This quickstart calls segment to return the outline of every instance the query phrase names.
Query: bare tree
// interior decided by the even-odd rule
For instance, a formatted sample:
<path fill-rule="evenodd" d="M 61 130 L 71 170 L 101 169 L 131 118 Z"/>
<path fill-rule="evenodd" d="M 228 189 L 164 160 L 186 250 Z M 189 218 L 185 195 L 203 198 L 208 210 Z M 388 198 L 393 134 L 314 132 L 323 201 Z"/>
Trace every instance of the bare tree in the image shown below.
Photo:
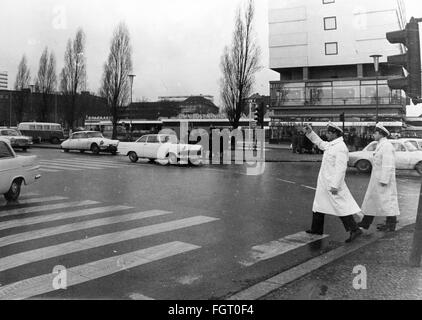
<path fill-rule="evenodd" d="M 30 76 L 30 71 L 27 64 L 27 59 L 24 54 L 19 64 L 15 82 L 14 89 L 19 92 L 17 96 L 17 102 L 14 109 L 16 115 L 16 119 L 18 123 L 22 122 L 23 118 L 24 110 L 25 103 L 28 98 L 28 92 L 24 92 L 24 90 L 29 88 Z"/>
<path fill-rule="evenodd" d="M 57 85 L 56 66 L 56 60 L 52 51 L 49 55 L 47 46 L 43 52 L 39 63 L 38 78 L 37 76 L 36 86 L 42 95 L 41 117 L 41 121 L 48 121 L 50 98 L 51 100 L 51 95 L 55 90 Z"/>
<path fill-rule="evenodd" d="M 60 88 L 64 95 L 68 97 L 68 106 L 66 116 L 66 122 L 70 129 L 74 128 L 76 105 L 76 95 L 85 89 L 86 81 L 86 60 L 84 55 L 85 45 L 85 35 L 82 29 L 78 29 L 74 40 L 68 39 L 64 60 L 64 66 L 60 74 Z"/>
<path fill-rule="evenodd" d="M 104 69 L 100 94 L 106 100 L 111 112 L 112 118 L 113 132 L 112 137 L 114 140 L 117 136 L 117 124 L 120 118 L 120 114 L 130 97 L 130 82 L 128 76 L 132 70 L 132 48 L 130 42 L 130 36 L 127 27 L 124 23 L 120 23 L 116 29 L 115 29 L 111 43 L 110 52 L 107 61 L 104 65 Z"/>
<path fill-rule="evenodd" d="M 251 93 L 255 79 L 254 75 L 260 68 L 259 63 L 260 53 L 260 49 L 256 42 L 254 34 L 253 23 L 255 10 L 253 0 L 249 1 L 243 13 L 239 6 L 235 23 L 235 29 L 233 33 L 233 38 L 231 46 L 226 46 L 223 53 L 220 66 L 222 73 L 222 78 L 220 82 L 223 108 L 227 115 L 229 121 L 234 129 L 238 128 L 241 115 L 245 104 L 245 100 Z"/>

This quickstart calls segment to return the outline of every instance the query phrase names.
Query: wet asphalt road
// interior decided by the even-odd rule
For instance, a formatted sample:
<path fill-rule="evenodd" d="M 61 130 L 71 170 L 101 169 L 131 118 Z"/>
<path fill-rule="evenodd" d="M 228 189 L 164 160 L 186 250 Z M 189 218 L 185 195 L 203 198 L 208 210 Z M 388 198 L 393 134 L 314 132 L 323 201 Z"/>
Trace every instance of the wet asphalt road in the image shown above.
<path fill-rule="evenodd" d="M 108 212 L 49 221 L 45 218 L 42 223 L 24 225 L 0 230 L 0 246 L 2 238 L 41 230 L 41 235 L 34 239 L 14 242 L 0 247 L 0 259 L 20 253 L 117 232 L 128 233 L 134 229 L 168 223 L 170 230 L 154 231 L 144 236 L 122 241 L 113 241 L 60 256 L 60 250 L 53 257 L 23 264 L 0 272 L 0 284 L 3 286 L 53 272 L 54 266 L 61 265 L 70 268 L 115 256 L 174 242 L 179 242 L 193 247 L 187 251 L 157 259 L 135 267 L 122 268 L 120 272 L 93 278 L 63 290 L 53 291 L 33 296 L 37 298 L 72 299 L 78 298 L 99 299 L 221 299 L 334 248 L 342 245 L 347 236 L 339 219 L 334 217 L 327 217 L 325 232 L 329 237 L 285 252 L 277 256 L 250 264 L 252 248 L 305 230 L 310 226 L 312 204 L 320 163 L 267 163 L 263 175 L 247 176 L 245 167 L 238 165 L 214 165 L 198 167 L 168 166 L 146 162 L 130 163 L 127 157 L 106 155 L 81 154 L 77 152 L 64 153 L 59 150 L 31 149 L 28 154 L 37 154 L 43 170 L 41 180 L 34 184 L 23 188 L 21 200 L 37 197 L 59 196 L 66 197 L 68 201 L 92 200 L 99 203 L 82 207 L 87 209 L 100 206 L 121 205 L 130 207 L 129 212 L 135 213 L 150 210 L 160 210 L 166 213 L 145 218 L 119 221 L 120 217 L 127 213 L 117 210 Z M 361 205 L 370 176 L 349 169 L 347 183 L 357 202 Z M 399 191 L 405 209 L 408 193 L 418 192 L 418 176 L 412 172 L 398 173 Z M 6 215 L 10 208 L 2 201 L 0 211 L 0 226 L 12 220 L 33 217 L 46 217 L 51 214 L 71 212 L 75 207 L 10 216 Z M 197 224 L 177 229 L 172 228 L 173 222 L 196 217 L 207 217 Z M 42 236 L 43 229 L 78 223 L 83 227 L 66 229 L 55 234 Z M 92 219 L 117 218 L 115 222 L 92 227 L 89 223 Z M 72 161 L 77 161 L 81 170 L 72 170 Z M 12 208 L 27 208 L 34 204 L 22 204 Z M 54 204 L 64 202 L 56 199 L 48 204 Z M 69 164 L 59 170 L 60 162 Z M 99 168 L 94 164 L 109 164 Z"/>

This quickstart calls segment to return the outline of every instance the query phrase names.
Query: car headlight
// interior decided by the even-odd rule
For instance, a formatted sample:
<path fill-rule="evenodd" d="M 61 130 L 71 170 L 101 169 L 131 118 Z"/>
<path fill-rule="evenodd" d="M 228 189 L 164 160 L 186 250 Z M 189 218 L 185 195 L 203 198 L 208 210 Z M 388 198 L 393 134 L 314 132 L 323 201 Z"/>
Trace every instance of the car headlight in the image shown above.
<path fill-rule="evenodd" d="M 100 145 L 104 145 L 104 141 L 102 141 L 101 140 Z"/>

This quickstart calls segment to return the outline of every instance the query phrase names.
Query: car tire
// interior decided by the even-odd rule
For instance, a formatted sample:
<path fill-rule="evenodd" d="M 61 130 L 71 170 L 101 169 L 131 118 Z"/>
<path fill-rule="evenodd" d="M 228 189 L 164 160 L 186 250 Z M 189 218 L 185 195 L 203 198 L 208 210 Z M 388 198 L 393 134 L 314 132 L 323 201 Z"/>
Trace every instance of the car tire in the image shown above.
<path fill-rule="evenodd" d="M 136 153 L 134 152 L 130 152 L 128 155 L 130 161 L 134 163 L 136 163 L 139 159 Z"/>
<path fill-rule="evenodd" d="M 359 172 L 367 173 L 371 172 L 372 168 L 370 161 L 366 160 L 359 160 L 356 164 L 356 168 L 357 168 Z"/>
<path fill-rule="evenodd" d="M 415 169 L 421 176 L 422 174 L 422 161 L 421 161 L 417 163 L 415 167 Z"/>
<path fill-rule="evenodd" d="M 167 158 L 168 158 L 168 163 L 172 165 L 176 164 L 178 163 L 178 159 L 176 155 L 177 154 L 171 153 L 170 153 Z"/>
<path fill-rule="evenodd" d="M 27 149 L 27 147 L 23 147 L 22 150 L 23 152 L 27 152 L 28 147 Z"/>
<path fill-rule="evenodd" d="M 97 144 L 93 144 L 91 147 L 91 150 L 93 154 L 98 155 L 100 153 L 100 149 Z"/>
<path fill-rule="evenodd" d="M 117 155 L 117 151 L 113 151 L 110 153 L 114 156 Z"/>
<path fill-rule="evenodd" d="M 66 153 L 70 152 L 69 151 L 69 149 L 63 148 L 63 151 Z"/>
<path fill-rule="evenodd" d="M 10 188 L 8 192 L 4 194 L 4 198 L 8 201 L 16 201 L 19 197 L 21 189 L 22 179 L 18 178 L 13 181 Z"/>

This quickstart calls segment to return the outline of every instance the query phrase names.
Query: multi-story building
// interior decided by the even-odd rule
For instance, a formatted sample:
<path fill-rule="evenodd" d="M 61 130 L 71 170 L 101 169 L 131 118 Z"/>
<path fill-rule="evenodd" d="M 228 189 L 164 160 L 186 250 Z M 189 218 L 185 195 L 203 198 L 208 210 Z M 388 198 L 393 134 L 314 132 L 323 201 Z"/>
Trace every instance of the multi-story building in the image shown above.
<path fill-rule="evenodd" d="M 275 141 L 288 138 L 290 126 L 295 123 L 306 121 L 323 126 L 329 121 L 339 122 L 341 113 L 345 114 L 346 126 L 363 133 L 368 125 L 374 123 L 378 111 L 380 121 L 388 121 L 390 126 L 400 128 L 406 112 L 406 97 L 401 90 L 390 90 L 387 84 L 388 77 L 394 75 L 402 75 L 403 69 L 386 64 L 387 56 L 404 53 L 403 46 L 390 44 L 386 39 L 387 32 L 403 29 L 406 23 L 403 0 L 269 0 L 269 30 L 270 68 L 280 74 L 280 80 L 270 82 L 270 88 L 272 119 L 272 136 Z M 375 72 L 372 55 L 381 54 L 378 82 Z"/>
<path fill-rule="evenodd" d="M 0 89 L 4 89 L 7 90 L 8 88 L 8 73 L 4 71 L 0 71 Z"/>

